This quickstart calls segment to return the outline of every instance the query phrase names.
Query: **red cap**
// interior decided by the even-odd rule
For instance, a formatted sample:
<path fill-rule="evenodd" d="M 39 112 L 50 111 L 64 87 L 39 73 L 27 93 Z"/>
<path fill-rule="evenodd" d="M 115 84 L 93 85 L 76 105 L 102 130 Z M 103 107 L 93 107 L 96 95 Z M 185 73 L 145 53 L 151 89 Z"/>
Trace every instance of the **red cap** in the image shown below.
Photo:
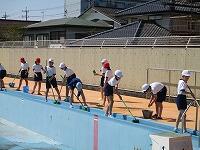
<path fill-rule="evenodd" d="M 109 68 L 110 66 L 110 64 L 108 63 L 106 63 L 102 66 L 105 68 Z"/>
<path fill-rule="evenodd" d="M 36 62 L 39 63 L 40 63 L 40 58 L 36 58 Z"/>
<path fill-rule="evenodd" d="M 25 62 L 25 60 L 22 56 L 22 58 L 20 58 L 20 62 L 23 62 L 21 63 Z"/>

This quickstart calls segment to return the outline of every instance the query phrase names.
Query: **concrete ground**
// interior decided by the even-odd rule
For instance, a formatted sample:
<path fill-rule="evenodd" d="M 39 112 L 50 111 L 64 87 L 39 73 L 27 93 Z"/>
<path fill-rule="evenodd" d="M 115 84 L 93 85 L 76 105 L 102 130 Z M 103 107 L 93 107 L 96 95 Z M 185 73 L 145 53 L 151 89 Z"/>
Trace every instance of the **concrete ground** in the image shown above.
<path fill-rule="evenodd" d="M 134 116 L 142 118 L 143 117 L 142 110 L 144 109 L 153 110 L 155 113 L 155 108 L 154 104 L 151 108 L 148 108 L 148 104 L 149 100 L 141 98 L 126 96 L 122 96 L 124 100 L 133 114 Z M 164 107 L 163 112 L 162 118 L 163 116 L 163 120 L 154 120 L 156 121 L 168 124 L 175 126 L 176 119 L 178 114 L 178 111 L 175 103 L 171 103 L 165 102 L 163 104 Z M 95 107 L 101 109 L 105 109 L 102 107 L 97 106 L 98 103 L 102 103 L 103 102 L 98 100 L 100 97 L 100 93 L 96 91 L 86 90 L 84 90 L 84 91 L 88 105 L 91 107 Z M 129 113 L 124 105 L 119 99 L 116 95 L 114 98 L 115 101 L 113 109 L 113 112 L 125 114 L 129 114 Z M 196 108 L 192 107 L 191 107 L 187 113 L 187 127 L 193 129 L 195 128 L 195 120 Z M 10 78 L 5 78 L 4 80 L 6 88 L 9 88 L 8 83 L 13 81 L 12 80 L 14 79 Z M 65 99 L 65 87 L 63 87 L 61 92 L 62 100 Z M 45 99 L 44 95 L 45 89 L 45 85 L 46 84 L 42 83 L 42 88 L 41 92 L 43 95 L 44 99 Z M 30 92 L 32 92 L 34 82 L 30 81 L 29 84 Z M 15 88 L 12 89 L 15 90 L 18 85 L 19 80 L 17 78 L 15 81 Z M 49 94 L 51 97 L 53 99 L 51 91 L 51 89 Z M 26 85 L 25 84 L 24 80 L 22 85 Z M 75 98 L 75 102 L 77 102 L 78 104 L 78 102 Z M 54 89 L 54 93 L 56 93 L 55 91 Z M 37 90 L 35 93 L 37 94 Z M 60 85 L 59 88 L 60 90 Z M 181 123 L 180 126 L 181 128 Z"/>

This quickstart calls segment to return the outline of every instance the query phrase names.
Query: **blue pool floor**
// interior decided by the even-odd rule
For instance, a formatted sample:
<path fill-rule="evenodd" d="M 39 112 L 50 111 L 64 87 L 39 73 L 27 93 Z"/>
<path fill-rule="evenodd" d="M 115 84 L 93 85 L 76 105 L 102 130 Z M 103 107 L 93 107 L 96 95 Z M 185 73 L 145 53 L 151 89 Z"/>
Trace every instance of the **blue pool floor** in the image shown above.
<path fill-rule="evenodd" d="M 67 147 L 66 147 L 60 143 L 48 138 L 29 130 L 10 122 L 4 119 L 0 118 L 0 150 L 72 150 L 71 148 Z"/>

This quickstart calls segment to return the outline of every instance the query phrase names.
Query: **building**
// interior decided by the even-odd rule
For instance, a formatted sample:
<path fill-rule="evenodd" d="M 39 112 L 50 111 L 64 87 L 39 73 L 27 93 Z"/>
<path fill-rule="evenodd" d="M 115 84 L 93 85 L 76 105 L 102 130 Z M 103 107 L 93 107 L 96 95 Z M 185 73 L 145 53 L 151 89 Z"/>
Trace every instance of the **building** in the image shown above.
<path fill-rule="evenodd" d="M 55 19 L 42 22 L 33 24 L 26 27 L 26 31 L 24 35 L 24 41 L 44 40 L 55 40 L 74 39 L 78 39 L 83 38 L 90 35 L 107 30 L 112 28 L 112 26 L 103 21 L 93 22 L 91 21 L 73 17 L 71 18 L 67 18 Z"/>
<path fill-rule="evenodd" d="M 17 41 L 22 40 L 23 35 L 24 31 L 24 29 L 22 29 L 28 25 L 35 23 L 37 23 L 40 21 L 32 21 L 16 20 L 10 20 L 0 19 L 0 41 L 13 41 L 13 40 Z"/>
<path fill-rule="evenodd" d="M 154 22 L 159 25 L 166 29 L 171 33 L 174 35 L 199 35 L 200 33 L 200 3 L 193 3 L 185 1 L 165 0 L 153 0 L 148 2 L 132 7 L 122 10 L 116 13 L 116 17 L 123 19 L 130 23 L 139 20 L 143 20 L 147 21 Z"/>

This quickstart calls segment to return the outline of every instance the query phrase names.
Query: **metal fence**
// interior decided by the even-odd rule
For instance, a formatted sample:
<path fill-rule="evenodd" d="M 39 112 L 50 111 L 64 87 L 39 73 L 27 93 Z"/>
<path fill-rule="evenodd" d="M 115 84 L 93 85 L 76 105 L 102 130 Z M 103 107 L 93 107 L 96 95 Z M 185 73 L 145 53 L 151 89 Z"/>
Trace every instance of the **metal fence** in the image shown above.
<path fill-rule="evenodd" d="M 8 41 L 0 42 L 0 48 L 56 48 L 77 47 L 125 47 L 123 48 L 130 47 L 134 47 L 138 46 L 145 47 L 170 47 L 168 46 L 175 47 L 186 47 L 184 48 L 191 47 L 200 47 L 200 36 L 165 36 L 163 37 L 134 37 L 114 38 L 101 38 L 81 39 L 76 39 L 56 40 L 35 41 Z"/>

